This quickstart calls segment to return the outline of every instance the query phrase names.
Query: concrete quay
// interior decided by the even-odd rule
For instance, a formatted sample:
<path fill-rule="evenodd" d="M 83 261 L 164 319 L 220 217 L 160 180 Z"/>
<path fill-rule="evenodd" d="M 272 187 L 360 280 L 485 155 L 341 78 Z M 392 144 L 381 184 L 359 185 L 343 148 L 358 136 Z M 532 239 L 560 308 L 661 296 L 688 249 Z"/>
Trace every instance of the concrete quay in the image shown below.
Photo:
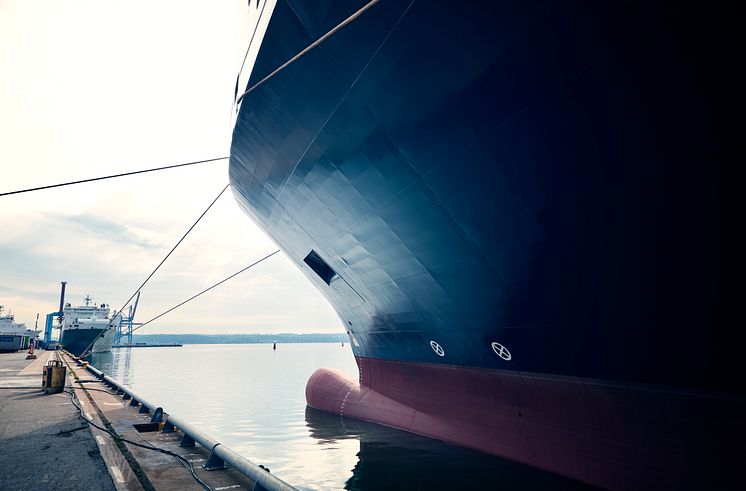
<path fill-rule="evenodd" d="M 139 432 L 134 425 L 150 426 L 151 414 L 144 413 L 107 387 L 63 353 L 55 351 L 37 351 L 38 360 L 25 360 L 26 353 L 0 353 L 0 463 L 0 488 L 4 490 L 28 489 L 175 490 L 206 489 L 193 476 L 181 459 L 146 447 L 156 447 L 179 455 L 191 464 L 196 476 L 212 489 L 253 490 L 255 482 L 233 468 L 209 471 L 202 468 L 211 451 L 200 446 L 179 447 L 181 432 L 165 433 L 159 431 Z M 65 392 L 46 396 L 41 389 L 43 366 L 56 357 L 66 363 L 67 375 Z M 85 422 L 76 405 L 85 417 L 107 431 L 103 431 Z"/>
<path fill-rule="evenodd" d="M 54 352 L 50 351 L 37 351 L 38 359 L 26 360 L 26 352 L 0 353 L 0 463 L 0 488 L 7 490 L 49 489 L 89 490 L 93 489 L 108 490 L 116 489 L 96 442 L 87 425 L 79 418 L 77 409 L 73 406 L 67 393 L 45 395 L 41 390 L 42 370 Z M 35 389 L 11 389 L 7 387 L 33 387 Z"/>

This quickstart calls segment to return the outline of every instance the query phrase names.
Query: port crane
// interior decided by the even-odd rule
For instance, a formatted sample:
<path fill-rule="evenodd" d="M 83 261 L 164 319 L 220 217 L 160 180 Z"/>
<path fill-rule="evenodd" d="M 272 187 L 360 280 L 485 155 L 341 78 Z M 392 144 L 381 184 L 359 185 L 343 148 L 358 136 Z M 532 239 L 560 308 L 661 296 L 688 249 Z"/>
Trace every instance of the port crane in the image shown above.
<path fill-rule="evenodd" d="M 143 324 L 134 322 L 134 319 L 139 301 L 140 295 L 140 291 L 138 291 L 135 300 L 134 304 L 129 306 L 128 311 L 128 316 L 123 313 L 117 329 L 117 333 L 115 339 L 115 346 L 123 343 L 122 338 L 126 338 L 125 344 L 132 344 L 132 338 L 133 326 L 138 326 Z"/>

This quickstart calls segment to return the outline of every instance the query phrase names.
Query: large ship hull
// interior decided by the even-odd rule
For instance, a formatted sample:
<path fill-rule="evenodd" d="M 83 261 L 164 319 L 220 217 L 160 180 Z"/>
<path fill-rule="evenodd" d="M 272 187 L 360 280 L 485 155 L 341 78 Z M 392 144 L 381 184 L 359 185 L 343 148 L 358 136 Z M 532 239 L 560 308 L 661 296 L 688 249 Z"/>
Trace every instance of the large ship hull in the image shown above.
<path fill-rule="evenodd" d="M 87 328 L 83 329 L 63 329 L 60 337 L 59 344 L 65 349 L 76 356 L 80 356 L 85 352 L 90 352 L 91 348 L 99 339 L 103 339 L 107 331 L 112 331 L 112 329 L 92 328 Z"/>
<path fill-rule="evenodd" d="M 103 336 L 99 336 L 93 346 L 92 351 L 95 352 L 110 352 L 112 347 L 115 343 L 116 329 L 113 327 L 109 327 L 102 332 Z"/>
<path fill-rule="evenodd" d="M 252 92 L 244 100 L 234 129 L 229 176 L 238 202 L 328 298 L 347 329 L 360 371 L 359 381 L 350 381 L 335 372 L 320 371 L 308 382 L 307 399 L 313 407 L 413 431 L 520 461 L 605 487 L 628 488 L 727 482 L 735 471 L 736 444 L 744 435 L 744 383 L 738 375 L 739 334 L 729 329 L 724 245 L 729 231 L 722 157 L 733 126 L 728 88 L 715 76 L 731 56 L 726 30 L 709 13 L 646 3 L 557 4 L 550 2 L 496 2 L 476 7 L 444 2 L 382 2 Z M 320 9 L 313 1 L 278 1 L 248 84 L 256 83 L 365 3 L 333 0 Z"/>
<path fill-rule="evenodd" d="M 738 441 L 743 435 L 744 404 L 710 394 L 671 388 L 650 387 L 560 376 L 374 359 L 357 357 L 358 364 L 371 374 L 364 384 L 336 370 L 319 369 L 307 383 L 306 395 L 309 406 L 338 415 L 377 423 L 479 450 L 610 489 L 726 489 L 743 478 L 738 475 Z"/>

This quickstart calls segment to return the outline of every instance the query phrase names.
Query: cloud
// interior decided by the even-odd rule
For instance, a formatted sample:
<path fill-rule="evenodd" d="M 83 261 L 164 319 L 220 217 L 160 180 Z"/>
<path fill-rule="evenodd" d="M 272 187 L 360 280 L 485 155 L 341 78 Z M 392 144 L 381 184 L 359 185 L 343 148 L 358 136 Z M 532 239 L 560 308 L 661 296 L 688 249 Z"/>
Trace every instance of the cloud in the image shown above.
<path fill-rule="evenodd" d="M 236 5 L 218 3 L 184 7 L 183 2 L 135 2 L 124 9 L 102 2 L 74 3 L 50 10 L 33 2 L 15 2 L 0 15 L 0 157 L 0 190 L 7 191 L 229 155 L 231 130 L 229 118 L 235 74 L 247 45 L 240 43 L 244 19 L 236 21 Z M 57 310 L 60 281 L 67 281 L 67 299 L 76 304 L 89 292 L 97 301 L 121 306 L 228 182 L 227 161 L 211 163 L 0 198 L 0 302 L 14 309 L 17 320 L 29 323 L 37 313 Z M 308 332 L 309 327 L 329 331 L 341 331 L 341 324 L 330 306 L 286 256 L 278 255 L 148 326 L 148 333 L 164 329 L 193 330 L 234 329 Z M 143 320 L 157 314 L 275 250 L 275 245 L 238 207 L 230 192 L 226 192 L 144 288 L 138 315 Z M 140 27 L 137 37 L 123 36 L 134 22 Z M 168 22 L 177 4 L 181 22 Z M 55 73 L 55 91 L 49 91 L 48 73 Z M 210 36 L 193 37 L 194 24 Z M 178 84 L 173 83 L 175 72 L 182 75 Z"/>
<path fill-rule="evenodd" d="M 60 222 L 68 224 L 86 231 L 88 234 L 104 238 L 109 241 L 113 241 L 131 245 L 146 249 L 154 249 L 160 246 L 152 241 L 138 237 L 137 232 L 126 226 L 120 223 L 97 216 L 93 215 L 76 214 L 68 216 L 64 215 L 57 215 L 56 217 Z"/>

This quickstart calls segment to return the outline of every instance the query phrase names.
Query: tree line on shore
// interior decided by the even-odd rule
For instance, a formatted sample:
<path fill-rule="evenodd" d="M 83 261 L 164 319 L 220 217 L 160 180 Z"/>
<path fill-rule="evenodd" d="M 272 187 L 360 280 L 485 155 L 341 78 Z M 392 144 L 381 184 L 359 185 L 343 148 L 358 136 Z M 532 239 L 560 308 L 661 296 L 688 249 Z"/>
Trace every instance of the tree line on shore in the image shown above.
<path fill-rule="evenodd" d="M 343 333 L 306 333 L 302 334 L 292 333 L 264 334 L 251 334 L 245 333 L 243 334 L 133 334 L 133 343 L 164 344 L 178 343 L 183 344 L 239 344 L 262 343 L 339 343 L 347 341 L 347 336 Z"/>

